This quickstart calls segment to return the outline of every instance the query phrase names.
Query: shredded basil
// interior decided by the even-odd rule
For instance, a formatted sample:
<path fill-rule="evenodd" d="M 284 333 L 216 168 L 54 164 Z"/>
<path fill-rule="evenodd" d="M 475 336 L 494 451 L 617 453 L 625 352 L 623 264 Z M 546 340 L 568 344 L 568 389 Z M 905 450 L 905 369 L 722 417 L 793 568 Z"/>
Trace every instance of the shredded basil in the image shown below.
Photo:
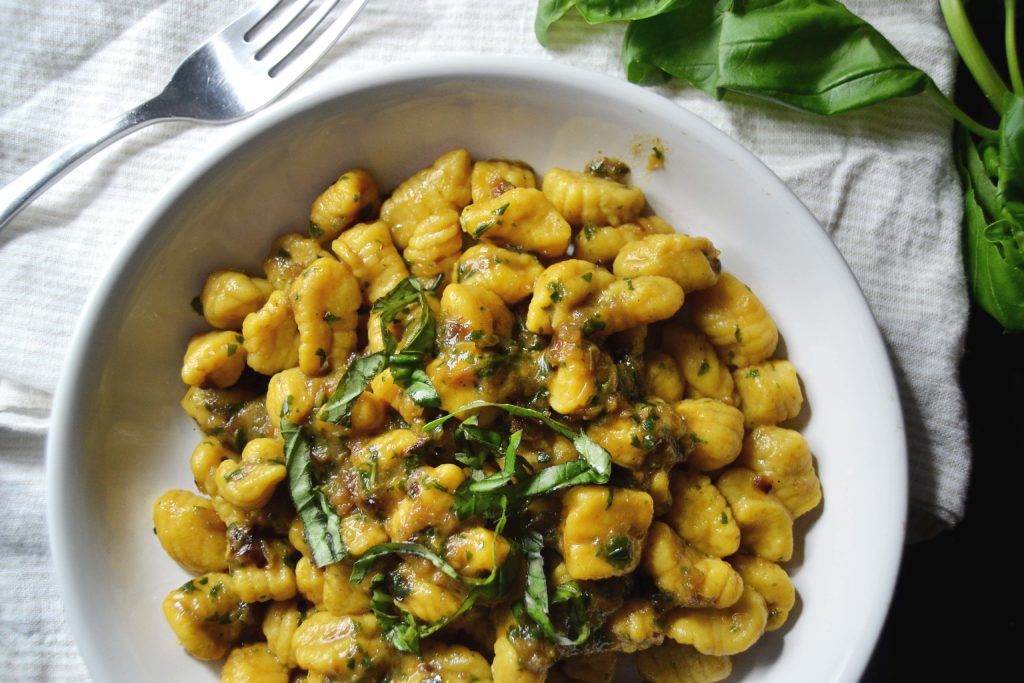
<path fill-rule="evenodd" d="M 549 614 L 550 608 L 546 575 L 544 570 L 543 547 L 543 540 L 538 532 L 529 532 L 523 537 L 522 542 L 527 561 L 526 588 L 524 598 L 525 611 L 549 639 L 563 647 L 574 647 L 583 643 L 590 637 L 590 625 L 586 620 L 582 608 L 582 593 L 576 584 L 574 595 L 570 595 L 572 588 L 567 588 L 557 595 L 559 601 L 572 601 L 575 609 L 571 610 L 578 630 L 577 638 L 570 638 L 558 632 L 551 621 Z"/>
<path fill-rule="evenodd" d="M 341 561 L 347 554 L 340 532 L 340 518 L 322 492 L 317 488 L 312 473 L 309 443 L 300 427 L 286 418 L 290 402 L 286 401 L 280 424 L 281 433 L 284 440 L 286 465 L 291 496 L 297 512 L 304 526 L 304 537 L 311 550 L 314 563 L 320 568 Z"/>
<path fill-rule="evenodd" d="M 539 420 L 558 434 L 570 440 L 576 449 L 596 472 L 606 479 L 611 473 L 611 458 L 609 453 L 602 447 L 591 439 L 582 431 L 576 433 L 569 427 L 539 411 L 512 404 L 498 403 L 483 401 L 474 401 L 464 405 L 452 412 L 428 423 L 423 427 L 424 431 L 431 431 L 450 419 L 466 412 L 485 407 L 493 407 L 501 409 L 513 415 Z"/>
<path fill-rule="evenodd" d="M 371 380 L 385 368 L 386 358 L 383 353 L 375 353 L 358 358 L 349 365 L 336 390 L 322 407 L 319 415 L 321 420 L 345 426 L 351 426 L 351 412 L 355 402 L 363 392 Z"/>
<path fill-rule="evenodd" d="M 415 542 L 382 543 L 373 547 L 364 554 L 354 563 L 350 579 L 351 583 L 360 583 L 365 577 L 369 569 L 379 557 L 391 554 L 401 554 L 417 556 L 427 560 L 442 572 L 451 578 L 469 585 L 485 585 L 493 581 L 495 572 L 485 578 L 467 577 L 460 574 L 445 560 L 439 555 L 423 545 Z"/>

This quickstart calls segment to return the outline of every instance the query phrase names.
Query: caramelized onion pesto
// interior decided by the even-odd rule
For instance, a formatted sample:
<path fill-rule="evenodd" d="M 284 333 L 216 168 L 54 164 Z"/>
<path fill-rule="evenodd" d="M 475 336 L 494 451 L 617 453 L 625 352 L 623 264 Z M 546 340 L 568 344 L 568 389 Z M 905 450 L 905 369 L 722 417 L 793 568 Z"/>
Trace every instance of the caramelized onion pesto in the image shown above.
<path fill-rule="evenodd" d="M 730 673 L 731 658 L 785 622 L 796 596 L 783 566 L 793 553 L 793 520 L 818 505 L 822 494 L 807 441 L 787 425 L 804 404 L 794 365 L 774 356 L 779 332 L 758 296 L 725 269 L 711 239 L 680 233 L 653 213 L 623 162 L 599 156 L 581 172 L 553 167 L 541 177 L 524 161 L 474 160 L 457 148 L 384 194 L 366 170 L 348 169 L 314 201 L 307 231 L 284 234 L 269 246 L 262 274 L 223 270 L 211 274 L 193 304 L 206 326 L 187 343 L 181 377 L 189 387 L 181 404 L 203 434 L 189 461 L 198 492 L 169 490 L 154 504 L 154 531 L 167 554 L 197 576 L 166 596 L 162 610 L 184 649 L 200 660 L 224 659 L 223 681 L 608 681 L 618 655 L 633 653 L 646 680 L 718 681 Z"/>

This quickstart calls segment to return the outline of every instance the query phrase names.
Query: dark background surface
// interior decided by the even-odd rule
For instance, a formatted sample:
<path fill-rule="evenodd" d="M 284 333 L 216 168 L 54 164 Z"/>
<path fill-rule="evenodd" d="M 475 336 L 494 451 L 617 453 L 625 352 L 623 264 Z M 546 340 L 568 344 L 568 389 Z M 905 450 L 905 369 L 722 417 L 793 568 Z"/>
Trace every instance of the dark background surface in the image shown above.
<path fill-rule="evenodd" d="M 892 607 L 864 681 L 1024 681 L 1024 620 L 1019 563 L 1010 558 L 1022 534 L 1017 503 L 1024 478 L 1024 442 L 1021 427 L 1024 422 L 1024 334 L 1008 335 L 983 311 L 972 305 L 960 380 L 967 400 L 969 432 L 974 455 L 965 519 L 959 526 L 928 541 L 907 545 Z M 968 9 L 980 41 L 1001 73 L 1006 74 L 1003 47 L 1003 3 L 998 0 L 975 0 Z M 995 127 L 998 123 L 970 75 L 961 67 L 957 77 L 955 102 L 982 123 Z M 1024 34 L 1018 21 L 1019 44 L 1024 46 Z M 870 573 L 870 558 L 864 558 L 864 571 Z"/>

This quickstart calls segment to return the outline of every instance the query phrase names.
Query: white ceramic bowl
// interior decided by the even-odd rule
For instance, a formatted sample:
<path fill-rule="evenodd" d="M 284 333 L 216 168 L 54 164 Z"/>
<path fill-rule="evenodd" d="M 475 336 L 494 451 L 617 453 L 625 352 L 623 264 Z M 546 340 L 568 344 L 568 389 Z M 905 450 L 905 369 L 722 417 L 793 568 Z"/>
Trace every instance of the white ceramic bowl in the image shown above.
<path fill-rule="evenodd" d="M 542 171 L 554 165 L 577 168 L 600 151 L 644 166 L 631 150 L 635 143 L 655 136 L 665 143 L 667 162 L 662 171 L 633 173 L 655 211 L 683 230 L 709 236 L 722 252 L 724 266 L 751 286 L 777 321 L 786 351 L 801 373 L 809 412 L 804 433 L 813 450 L 824 489 L 824 507 L 798 521 L 796 558 L 788 564 L 801 598 L 789 624 L 737 658 L 733 681 L 855 681 L 860 677 L 882 625 L 893 589 L 904 534 L 906 479 L 904 435 L 897 394 L 886 352 L 871 314 L 848 267 L 813 217 L 780 181 L 750 153 L 715 128 L 654 93 L 620 81 L 546 62 L 480 59 L 406 65 L 353 77 L 248 122 L 231 140 L 183 173 L 137 228 L 90 299 L 73 340 L 54 405 L 48 449 L 48 510 L 53 555 L 71 629 L 96 683 L 149 680 L 194 682 L 219 680 L 217 669 L 191 659 L 177 644 L 159 609 L 164 596 L 188 577 L 162 550 L 152 532 L 151 505 L 162 490 L 192 486 L 187 460 L 200 434 L 178 406 L 184 391 L 178 369 L 187 338 L 203 326 L 188 305 L 210 270 L 235 265 L 257 270 L 272 238 L 289 229 L 304 230 L 311 200 L 345 168 L 365 166 L 388 188 L 450 148 L 465 146 L 478 158 L 508 157 L 526 160 Z"/>

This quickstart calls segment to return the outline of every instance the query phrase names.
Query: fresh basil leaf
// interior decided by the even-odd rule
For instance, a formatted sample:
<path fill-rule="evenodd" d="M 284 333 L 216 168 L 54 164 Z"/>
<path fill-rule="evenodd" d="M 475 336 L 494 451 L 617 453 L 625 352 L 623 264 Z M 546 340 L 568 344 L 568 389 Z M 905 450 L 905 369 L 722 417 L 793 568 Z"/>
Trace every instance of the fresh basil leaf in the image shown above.
<path fill-rule="evenodd" d="M 404 372 L 396 372 L 396 368 L 392 368 L 392 375 L 398 385 L 403 387 L 411 400 L 418 405 L 426 407 L 441 407 L 440 398 L 424 369 L 419 366 L 410 371 Z"/>
<path fill-rule="evenodd" d="M 370 605 L 381 629 L 383 638 L 392 644 L 397 650 L 418 655 L 420 651 L 420 645 L 421 635 L 415 619 L 411 614 L 403 612 L 396 607 L 393 596 L 384 590 L 387 579 L 385 575 L 378 572 L 371 581 L 372 592 Z"/>
<path fill-rule="evenodd" d="M 743 93 L 819 114 L 834 114 L 922 92 L 930 82 L 926 74 L 910 64 L 883 35 L 836 0 L 717 0 L 713 2 L 693 2 L 670 13 L 631 23 L 622 49 L 628 76 L 642 79 L 655 68 L 685 80 L 719 99 L 727 92 Z"/>
<path fill-rule="evenodd" d="M 422 544 L 411 542 L 402 542 L 400 543 L 385 543 L 374 546 L 360 557 L 353 565 L 350 579 L 351 583 L 360 583 L 366 575 L 369 569 L 378 558 L 390 554 L 401 554 L 414 555 L 427 560 L 449 577 L 469 585 L 484 585 L 494 579 L 494 573 L 486 578 L 467 577 L 460 574 L 446 561 L 440 556 Z"/>
<path fill-rule="evenodd" d="M 502 450 L 502 436 L 497 431 L 481 428 L 478 424 L 478 418 L 474 415 L 461 422 L 454 432 L 454 438 L 457 445 L 461 450 L 453 455 L 458 462 L 474 469 L 481 469 L 489 456 L 500 457 Z"/>
<path fill-rule="evenodd" d="M 995 318 L 1005 329 L 1013 331 L 1024 330 L 1024 269 L 1012 265 L 1013 261 L 1006 258 L 1007 254 L 1013 255 L 1015 238 L 1010 221 L 1004 218 L 990 223 L 979 197 L 983 195 L 977 192 L 977 187 L 989 182 L 979 162 L 978 151 L 966 130 L 957 128 L 957 160 L 964 184 L 964 223 L 965 229 L 964 246 L 966 270 L 972 293 L 979 306 Z"/>
<path fill-rule="evenodd" d="M 547 37 L 550 26 L 561 18 L 576 4 L 576 0 L 539 0 L 535 17 L 535 22 L 534 27 L 537 40 L 543 46 L 547 46 Z"/>
<path fill-rule="evenodd" d="M 664 81 L 670 76 L 681 78 L 717 98 L 723 94 L 718 87 L 718 48 L 720 37 L 722 15 L 731 4 L 731 0 L 718 0 L 714 2 L 700 1 L 661 16 L 631 23 L 627 28 L 622 49 L 622 57 L 627 76 L 631 82 L 649 85 Z"/>
<path fill-rule="evenodd" d="M 1004 206 L 1004 217 L 1020 225 L 1024 225 L 1024 99 L 1012 93 L 1007 93 L 1004 99 L 1004 113 L 999 125 L 998 178 L 997 193 Z M 1017 246 L 1015 250 L 1018 261 L 1024 246 Z M 1009 257 L 1008 262 L 1015 260 Z"/>
<path fill-rule="evenodd" d="M 543 540 L 539 533 L 533 531 L 528 533 L 521 539 L 527 563 L 526 586 L 524 597 L 524 604 L 526 612 L 550 640 L 563 647 L 572 647 L 580 645 L 588 639 L 590 634 L 590 626 L 584 618 L 580 620 L 579 633 L 575 639 L 569 638 L 558 632 L 549 616 L 550 608 L 548 595 L 547 578 L 544 570 L 543 549 Z M 583 596 L 577 596 L 577 601 Z"/>
<path fill-rule="evenodd" d="M 578 582 L 574 580 L 570 580 L 557 586 L 554 592 L 550 597 L 551 604 L 557 604 L 565 602 L 575 598 L 579 598 L 583 597 L 583 592 Z"/>
<path fill-rule="evenodd" d="M 347 554 L 340 532 L 340 518 L 322 492 L 316 487 L 312 473 L 309 444 L 300 426 L 281 416 L 280 429 L 285 445 L 285 460 L 290 492 L 295 508 L 304 526 L 304 537 L 311 550 L 314 563 L 321 568 L 344 559 Z M 288 411 L 287 401 L 284 413 Z"/>
<path fill-rule="evenodd" d="M 384 369 L 386 361 L 385 356 L 379 352 L 356 359 L 348 366 L 336 390 L 321 408 L 319 416 L 324 421 L 345 426 L 351 426 L 351 410 L 356 400 L 365 390 L 370 381 Z"/>
<path fill-rule="evenodd" d="M 546 494 L 569 487 L 582 485 L 607 483 L 609 477 L 600 473 L 595 469 L 584 459 L 579 459 L 547 468 L 524 480 L 517 488 L 514 494 L 517 499 L 526 499 Z"/>
<path fill-rule="evenodd" d="M 383 353 L 386 358 L 385 367 L 390 369 L 395 383 L 404 389 L 414 403 L 427 407 L 440 407 L 440 398 L 424 369 L 424 357 L 433 351 L 436 340 L 436 323 L 426 295 L 436 289 L 442 280 L 439 276 L 425 284 L 411 277 L 402 281 L 389 292 L 374 303 L 372 310 L 378 313 L 381 335 L 384 347 Z M 398 341 L 390 329 L 391 323 L 411 305 L 419 305 L 419 315 L 414 324 L 406 328 L 403 334 L 404 347 L 401 352 L 397 352 Z"/>
<path fill-rule="evenodd" d="M 435 343 L 436 327 L 432 312 L 426 300 L 426 294 L 436 286 L 436 278 L 425 285 L 415 278 L 409 277 L 401 282 L 385 295 L 373 303 L 372 311 L 378 313 L 382 338 L 385 346 L 384 351 L 389 356 L 395 353 L 397 342 L 389 327 L 400 314 L 413 304 L 419 304 L 420 314 L 414 326 L 403 334 L 404 345 L 403 352 L 407 353 L 424 354 L 431 352 Z"/>
<path fill-rule="evenodd" d="M 576 433 L 569 427 L 539 411 L 512 404 L 498 403 L 483 401 L 473 401 L 448 414 L 428 423 L 423 428 L 425 432 L 435 429 L 450 419 L 471 410 L 486 407 L 495 407 L 516 416 L 539 420 L 558 434 L 570 440 L 575 448 L 598 474 L 606 478 L 611 474 L 611 458 L 609 453 L 602 447 L 591 439 L 583 432 Z"/>

